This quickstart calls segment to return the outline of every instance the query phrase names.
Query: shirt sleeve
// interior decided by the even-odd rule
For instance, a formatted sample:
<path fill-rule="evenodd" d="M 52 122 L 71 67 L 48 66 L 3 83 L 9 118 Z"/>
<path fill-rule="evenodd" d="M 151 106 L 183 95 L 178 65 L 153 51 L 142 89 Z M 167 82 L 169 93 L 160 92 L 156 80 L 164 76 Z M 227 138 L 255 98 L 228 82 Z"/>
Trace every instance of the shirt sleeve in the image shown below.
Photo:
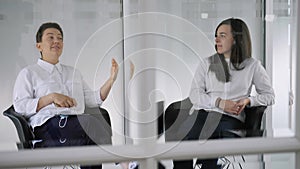
<path fill-rule="evenodd" d="M 257 94 L 254 96 L 252 96 L 249 98 L 251 102 L 250 101 L 250 106 L 262 106 L 260 105 L 266 106 L 273 105 L 275 102 L 275 96 L 274 91 L 272 87 L 271 82 L 268 75 L 266 71 L 259 61 L 257 61 L 253 78 L 253 83 L 255 86 L 255 87 Z"/>
<path fill-rule="evenodd" d="M 104 102 L 103 101 L 100 96 L 100 89 L 96 90 L 92 90 L 84 80 L 82 79 L 83 90 L 84 94 L 84 100 L 87 107 L 97 107 L 102 106 L 100 105 Z"/>
<path fill-rule="evenodd" d="M 30 71 L 25 68 L 26 69 L 21 70 L 21 71 L 17 77 L 16 80 L 13 92 L 13 105 L 16 111 L 26 117 L 29 117 L 35 114 L 36 114 L 37 105 L 38 105 L 39 98 L 35 98 L 34 93 L 34 88 L 32 83 L 32 79 Z"/>
<path fill-rule="evenodd" d="M 200 107 L 206 109 L 214 108 L 215 106 L 215 102 L 217 98 L 210 95 L 206 92 L 206 74 L 208 69 L 207 65 L 208 66 L 204 60 L 201 60 L 196 70 L 191 86 L 189 97 L 192 103 L 194 108 L 197 109 Z"/>

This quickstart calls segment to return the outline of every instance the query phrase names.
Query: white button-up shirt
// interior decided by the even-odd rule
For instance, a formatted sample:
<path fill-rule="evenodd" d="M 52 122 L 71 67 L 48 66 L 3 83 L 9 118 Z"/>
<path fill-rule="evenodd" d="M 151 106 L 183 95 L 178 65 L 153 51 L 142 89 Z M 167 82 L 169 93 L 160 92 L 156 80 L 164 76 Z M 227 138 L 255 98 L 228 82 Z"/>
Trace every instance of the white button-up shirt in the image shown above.
<path fill-rule="evenodd" d="M 191 87 L 189 98 L 193 104 L 193 107 L 191 111 L 196 110 L 202 109 L 215 111 L 232 116 L 244 122 L 245 116 L 243 111 L 239 116 L 229 114 L 223 111 L 215 106 L 216 99 L 219 97 L 223 99 L 236 101 L 245 98 L 250 98 L 250 106 L 258 106 L 262 105 L 267 106 L 274 104 L 275 96 L 271 83 L 266 71 L 259 61 L 253 58 L 246 59 L 241 66 L 244 66 L 244 69 L 240 70 L 235 70 L 231 64 L 229 71 L 231 77 L 231 81 L 226 83 L 221 82 L 217 80 L 215 73 L 210 71 L 209 68 L 210 62 L 208 56 L 200 62 L 195 74 Z M 256 94 L 252 96 L 250 96 L 253 86 L 255 86 Z"/>
<path fill-rule="evenodd" d="M 16 80 L 14 88 L 13 99 L 13 103 L 15 111 L 29 118 L 30 125 L 34 128 L 34 127 L 39 126 L 46 122 L 50 118 L 58 114 L 81 114 L 84 112 L 85 106 L 91 107 L 95 107 L 100 106 L 103 102 L 100 97 L 100 89 L 96 91 L 92 91 L 89 87 L 84 81 L 80 72 L 72 67 L 68 66 L 58 63 L 54 65 L 40 59 L 36 64 L 28 66 L 21 70 Z M 66 95 L 75 99 L 78 106 L 70 108 L 56 107 L 54 103 L 46 106 L 37 112 L 36 111 L 38 103 L 40 97 L 47 95 L 54 92 Z"/>

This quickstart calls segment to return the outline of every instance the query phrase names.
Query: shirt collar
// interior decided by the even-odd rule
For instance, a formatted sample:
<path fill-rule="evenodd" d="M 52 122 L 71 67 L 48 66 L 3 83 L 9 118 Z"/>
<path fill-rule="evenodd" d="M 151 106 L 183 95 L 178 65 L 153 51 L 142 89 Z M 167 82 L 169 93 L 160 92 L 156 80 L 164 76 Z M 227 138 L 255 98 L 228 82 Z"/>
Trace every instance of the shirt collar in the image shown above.
<path fill-rule="evenodd" d="M 62 73 L 62 67 L 60 63 L 58 61 L 58 63 L 54 65 L 45 61 L 41 59 L 39 59 L 37 64 L 47 71 L 47 72 L 52 73 L 55 67 L 57 67 L 58 72 L 61 73 Z"/>

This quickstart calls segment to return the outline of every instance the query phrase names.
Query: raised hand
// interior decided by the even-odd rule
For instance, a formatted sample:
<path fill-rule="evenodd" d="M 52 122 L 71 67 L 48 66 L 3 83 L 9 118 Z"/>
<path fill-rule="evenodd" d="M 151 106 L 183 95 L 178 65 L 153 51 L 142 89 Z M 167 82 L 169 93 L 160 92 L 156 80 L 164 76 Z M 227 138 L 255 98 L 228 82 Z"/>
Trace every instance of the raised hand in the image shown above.
<path fill-rule="evenodd" d="M 113 81 L 113 83 L 116 79 L 118 74 L 119 67 L 118 64 L 114 58 L 113 58 L 111 62 L 112 66 L 111 64 L 111 73 L 110 77 Z"/>
<path fill-rule="evenodd" d="M 118 68 L 118 64 L 115 59 L 112 59 L 111 66 L 111 74 L 108 80 L 104 83 L 100 89 L 100 96 L 103 101 L 106 99 L 113 85 L 113 84 L 117 77 L 119 66 Z"/>

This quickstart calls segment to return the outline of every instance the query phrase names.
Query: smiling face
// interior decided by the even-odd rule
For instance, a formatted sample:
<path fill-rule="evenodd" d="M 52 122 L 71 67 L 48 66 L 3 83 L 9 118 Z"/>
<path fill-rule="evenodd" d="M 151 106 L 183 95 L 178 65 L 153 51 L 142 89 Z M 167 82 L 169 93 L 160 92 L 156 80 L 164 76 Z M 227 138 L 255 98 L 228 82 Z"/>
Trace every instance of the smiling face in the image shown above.
<path fill-rule="evenodd" d="M 215 40 L 217 53 L 219 54 L 223 54 L 225 58 L 230 58 L 232 49 L 232 47 L 234 44 L 234 40 L 231 28 L 231 26 L 226 24 L 222 24 L 217 30 Z"/>
<path fill-rule="evenodd" d="M 48 62 L 52 64 L 54 64 L 58 63 L 60 55 L 62 54 L 63 48 L 63 37 L 61 33 L 58 29 L 54 28 L 48 28 L 44 30 L 41 41 L 36 44 L 37 49 L 41 52 L 43 60 Z"/>

